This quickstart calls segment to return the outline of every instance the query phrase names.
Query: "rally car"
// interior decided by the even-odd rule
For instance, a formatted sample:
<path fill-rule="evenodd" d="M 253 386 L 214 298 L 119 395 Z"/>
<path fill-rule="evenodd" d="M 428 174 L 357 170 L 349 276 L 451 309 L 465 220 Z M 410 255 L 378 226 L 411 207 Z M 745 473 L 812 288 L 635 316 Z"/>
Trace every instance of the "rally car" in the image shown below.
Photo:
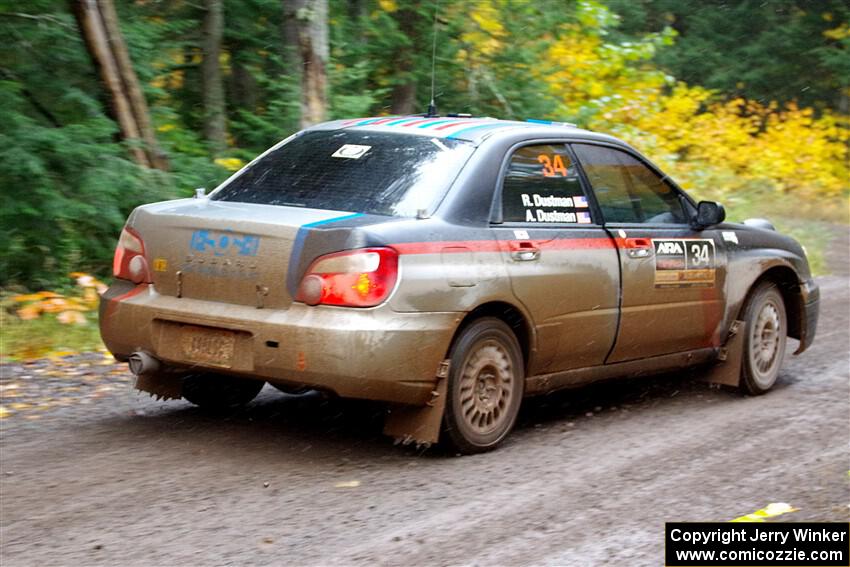
<path fill-rule="evenodd" d="M 208 194 L 142 206 L 131 212 L 114 256 L 114 282 L 102 298 L 100 324 L 103 341 L 118 360 L 129 361 L 138 389 L 214 409 L 250 402 L 266 382 L 291 393 L 308 389 L 388 403 L 387 434 L 425 444 L 440 441 L 464 454 L 492 449 L 511 432 L 523 397 L 603 379 L 705 365 L 718 381 L 736 385 L 749 394 L 763 394 L 775 384 L 789 337 L 799 340 L 798 354 L 814 340 L 819 294 L 801 245 L 763 221 L 728 224 L 721 204 L 695 201 L 634 148 L 614 137 L 562 124 L 465 117 L 406 116 L 340 120 L 313 126 L 278 143 Z"/>

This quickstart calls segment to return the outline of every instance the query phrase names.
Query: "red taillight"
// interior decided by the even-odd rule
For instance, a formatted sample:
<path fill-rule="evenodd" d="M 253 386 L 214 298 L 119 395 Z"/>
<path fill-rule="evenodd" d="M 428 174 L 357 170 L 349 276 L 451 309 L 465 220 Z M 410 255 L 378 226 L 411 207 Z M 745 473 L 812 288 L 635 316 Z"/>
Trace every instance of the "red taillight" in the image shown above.
<path fill-rule="evenodd" d="M 390 248 L 367 248 L 324 255 L 314 261 L 303 278 L 296 295 L 296 300 L 312 305 L 321 304 L 354 307 L 372 307 L 385 301 L 395 286 L 398 273 L 398 253 Z"/>
<path fill-rule="evenodd" d="M 122 230 L 115 252 L 113 262 L 113 277 L 132 281 L 136 283 L 151 283 L 151 278 L 145 254 L 144 243 L 140 236 L 133 229 L 126 227 Z"/>

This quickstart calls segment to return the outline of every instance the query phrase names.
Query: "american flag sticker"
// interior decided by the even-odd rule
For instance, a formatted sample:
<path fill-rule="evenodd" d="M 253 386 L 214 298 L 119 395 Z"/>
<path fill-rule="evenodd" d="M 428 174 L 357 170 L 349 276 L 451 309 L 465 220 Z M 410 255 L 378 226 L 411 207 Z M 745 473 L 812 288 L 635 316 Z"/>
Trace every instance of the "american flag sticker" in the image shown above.
<path fill-rule="evenodd" d="M 582 196 L 575 196 L 577 197 L 573 197 L 573 199 L 574 207 L 579 208 L 584 208 L 588 207 L 588 205 L 586 197 Z"/>
<path fill-rule="evenodd" d="M 591 219 L 590 214 L 586 212 L 576 212 L 577 218 L 577 222 L 583 224 L 589 224 L 592 222 Z"/>

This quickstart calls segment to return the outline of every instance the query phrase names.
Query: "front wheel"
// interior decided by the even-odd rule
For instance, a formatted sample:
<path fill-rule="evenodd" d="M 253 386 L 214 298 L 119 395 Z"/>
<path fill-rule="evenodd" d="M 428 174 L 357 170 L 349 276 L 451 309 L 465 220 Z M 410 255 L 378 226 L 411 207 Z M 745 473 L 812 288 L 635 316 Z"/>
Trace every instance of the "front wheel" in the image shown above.
<path fill-rule="evenodd" d="M 246 405 L 258 395 L 265 382 L 261 380 L 246 379 L 215 373 L 200 373 L 186 376 L 183 380 L 182 387 L 182 394 L 185 399 L 203 409 L 213 411 L 222 411 Z"/>
<path fill-rule="evenodd" d="M 496 447 L 510 432 L 516 420 L 524 390 L 523 358 L 515 335 L 505 323 L 496 318 L 483 318 L 475 321 L 463 330 L 452 346 L 450 357 L 451 364 L 445 414 L 443 424 L 444 442 L 451 448 L 459 452 L 468 454 L 486 451 Z"/>
<path fill-rule="evenodd" d="M 752 395 L 759 395 L 767 392 L 776 382 L 784 357 L 787 339 L 787 317 L 783 298 L 776 285 L 771 282 L 763 282 L 753 290 L 747 300 L 743 318 L 747 325 L 744 343 L 744 354 L 742 364 L 741 390 Z"/>

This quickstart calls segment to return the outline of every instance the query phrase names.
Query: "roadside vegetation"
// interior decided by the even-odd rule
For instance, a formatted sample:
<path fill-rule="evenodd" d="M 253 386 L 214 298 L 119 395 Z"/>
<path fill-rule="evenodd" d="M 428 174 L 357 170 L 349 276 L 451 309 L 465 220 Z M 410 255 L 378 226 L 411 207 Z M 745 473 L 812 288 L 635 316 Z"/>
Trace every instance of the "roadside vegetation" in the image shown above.
<path fill-rule="evenodd" d="M 0 262 L 2 358 L 23 358 L 99 347 L 92 287 L 78 285 L 84 273 L 108 282 L 114 242 L 127 215 L 137 204 L 190 195 L 196 186 L 212 188 L 258 153 L 299 128 L 324 119 L 425 112 L 430 98 L 432 33 L 437 5 L 436 92 L 438 110 L 515 119 L 553 119 L 620 136 L 640 149 L 696 197 L 723 201 L 731 220 L 765 216 L 806 245 L 815 273 L 825 273 L 824 254 L 834 223 L 848 224 L 850 163 L 850 7 L 842 0 L 811 3 L 800 0 L 684 3 L 673 0 L 544 1 L 294 0 L 198 1 L 76 0 L 66 3 L 36 0 L 24 4 L 0 0 L 0 30 L 8 40 L 0 47 L 0 159 Z"/>

